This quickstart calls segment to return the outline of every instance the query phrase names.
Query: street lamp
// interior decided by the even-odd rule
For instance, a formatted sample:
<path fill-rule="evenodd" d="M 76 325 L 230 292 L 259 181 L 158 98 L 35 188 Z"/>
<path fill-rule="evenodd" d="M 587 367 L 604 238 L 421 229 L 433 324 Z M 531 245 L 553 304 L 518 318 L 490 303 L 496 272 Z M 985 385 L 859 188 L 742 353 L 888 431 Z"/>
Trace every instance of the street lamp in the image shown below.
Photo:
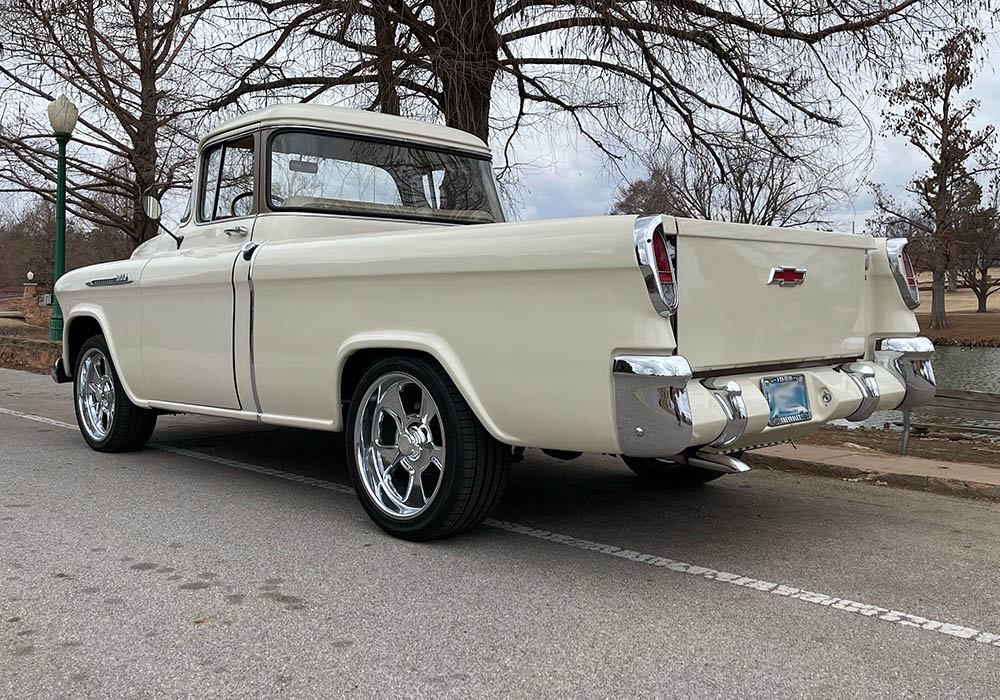
<path fill-rule="evenodd" d="M 54 261 L 54 275 L 53 286 L 65 271 L 65 195 L 66 173 L 66 146 L 77 121 L 78 111 L 75 105 L 62 94 L 57 99 L 51 102 L 47 108 L 48 116 L 58 147 L 58 160 L 56 202 L 56 233 Z M 51 317 L 49 338 L 52 342 L 62 340 L 63 322 L 62 314 L 58 301 L 53 293 L 53 307 Z"/>

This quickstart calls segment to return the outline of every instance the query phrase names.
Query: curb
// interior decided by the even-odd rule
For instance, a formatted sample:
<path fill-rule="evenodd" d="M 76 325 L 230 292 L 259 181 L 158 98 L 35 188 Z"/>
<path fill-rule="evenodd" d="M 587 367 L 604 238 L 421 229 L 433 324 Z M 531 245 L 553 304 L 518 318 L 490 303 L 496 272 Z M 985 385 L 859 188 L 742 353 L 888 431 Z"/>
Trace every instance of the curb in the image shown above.
<path fill-rule="evenodd" d="M 765 468 L 824 477 L 833 477 L 856 482 L 982 500 L 1000 503 L 1000 485 L 935 477 L 865 470 L 847 466 L 755 454 L 747 451 L 741 459 L 756 468 Z"/>

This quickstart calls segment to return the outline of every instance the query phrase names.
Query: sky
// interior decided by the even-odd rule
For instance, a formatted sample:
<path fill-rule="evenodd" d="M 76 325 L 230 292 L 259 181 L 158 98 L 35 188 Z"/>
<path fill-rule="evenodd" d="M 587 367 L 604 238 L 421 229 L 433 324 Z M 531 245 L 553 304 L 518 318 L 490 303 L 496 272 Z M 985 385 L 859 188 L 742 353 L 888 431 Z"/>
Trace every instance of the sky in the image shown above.
<path fill-rule="evenodd" d="M 640 177 L 644 171 L 635 164 L 625 164 L 622 171 L 610 166 L 606 158 L 572 130 L 558 126 L 534 131 L 527 128 L 517 140 L 514 160 L 521 164 L 515 174 L 515 184 L 506 191 L 510 198 L 505 203 L 509 219 L 525 220 L 600 215 L 608 213 L 619 188 L 630 178 Z M 902 188 L 913 176 L 927 167 L 927 163 L 916 149 L 900 138 L 882 135 L 881 102 L 871 95 L 864 96 L 864 114 L 871 123 L 873 151 L 859 151 L 857 182 L 853 183 L 854 199 L 831 213 L 833 227 L 840 231 L 864 230 L 865 220 L 874 212 L 872 190 L 863 183 L 868 180 L 885 184 L 890 193 L 905 197 Z M 981 64 L 973 85 L 962 97 L 978 99 L 981 103 L 975 122 L 977 128 L 996 123 L 1000 117 L 1000 78 L 993 61 Z M 164 221 L 170 225 L 177 221 L 186 201 L 186 193 L 172 192 L 164 201 Z M 989 41 L 990 53 L 1000 57 L 1000 43 L 995 35 Z M 502 163 L 502 138 L 493 143 L 496 163 Z M 857 117 L 855 131 L 862 130 L 862 119 Z"/>

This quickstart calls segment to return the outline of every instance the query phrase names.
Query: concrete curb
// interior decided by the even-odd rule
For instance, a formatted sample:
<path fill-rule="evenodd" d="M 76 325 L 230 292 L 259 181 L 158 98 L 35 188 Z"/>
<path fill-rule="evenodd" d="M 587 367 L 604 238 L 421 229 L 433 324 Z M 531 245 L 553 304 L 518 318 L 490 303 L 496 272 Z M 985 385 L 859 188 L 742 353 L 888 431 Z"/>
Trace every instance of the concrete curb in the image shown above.
<path fill-rule="evenodd" d="M 876 485 L 907 489 L 961 497 L 1000 502 L 1000 486 L 992 484 L 929 476 L 872 471 L 848 466 L 774 456 L 747 452 L 742 460 L 756 468 L 767 468 L 790 472 L 827 477 L 832 477 Z"/>

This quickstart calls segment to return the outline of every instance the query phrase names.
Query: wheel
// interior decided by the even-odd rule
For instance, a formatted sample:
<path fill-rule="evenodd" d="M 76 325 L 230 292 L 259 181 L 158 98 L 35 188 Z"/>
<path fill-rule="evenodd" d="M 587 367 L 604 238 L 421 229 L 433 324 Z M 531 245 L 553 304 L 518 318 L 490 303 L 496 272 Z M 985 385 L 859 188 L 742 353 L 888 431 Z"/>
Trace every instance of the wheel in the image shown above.
<path fill-rule="evenodd" d="M 74 403 L 78 424 L 85 440 L 93 449 L 103 452 L 124 452 L 139 449 L 150 439 L 156 423 L 156 412 L 138 407 L 130 401 L 125 392 L 111 358 L 110 352 L 103 336 L 95 334 L 83 344 L 74 369 Z"/>
<path fill-rule="evenodd" d="M 721 472 L 653 458 L 639 458 L 622 456 L 623 462 L 636 474 L 648 483 L 658 488 L 693 487 L 709 482 L 725 475 Z"/>
<path fill-rule="evenodd" d="M 347 449 L 352 481 L 361 504 L 375 523 L 389 534 L 408 540 L 428 540 L 456 534 L 479 524 L 500 500 L 510 459 L 510 448 L 494 439 L 482 426 L 450 378 L 435 362 L 413 357 L 386 358 L 373 364 L 361 379 L 352 399 L 347 424 Z"/>

